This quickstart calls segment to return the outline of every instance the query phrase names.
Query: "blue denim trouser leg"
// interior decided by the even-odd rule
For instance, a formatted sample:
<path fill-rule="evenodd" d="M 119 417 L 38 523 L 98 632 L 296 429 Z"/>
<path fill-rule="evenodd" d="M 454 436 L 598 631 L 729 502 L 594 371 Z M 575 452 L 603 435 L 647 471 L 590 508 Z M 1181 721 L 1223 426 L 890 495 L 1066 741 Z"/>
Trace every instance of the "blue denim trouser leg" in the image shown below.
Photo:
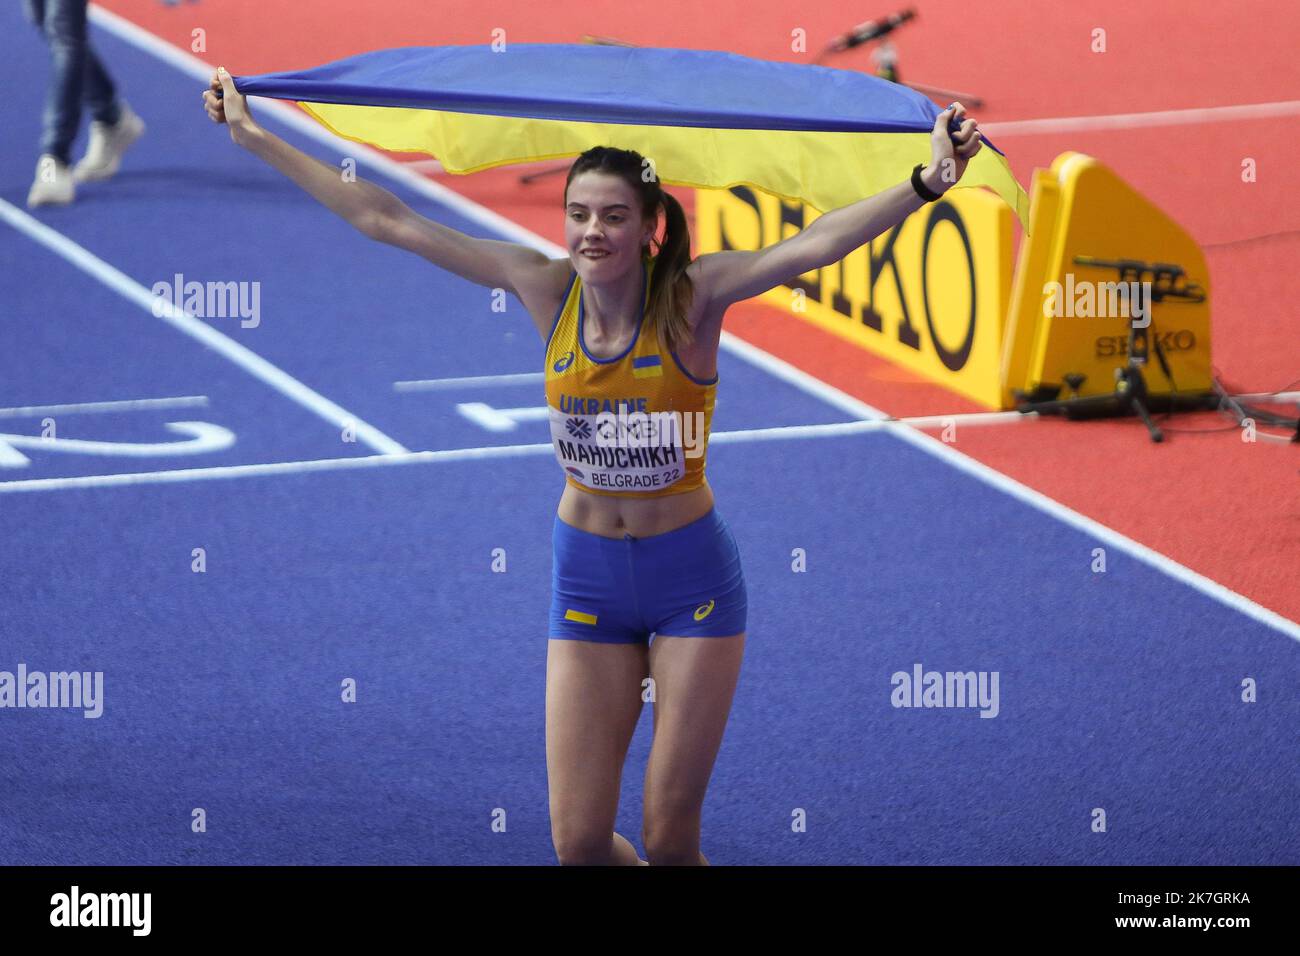
<path fill-rule="evenodd" d="M 43 117 L 41 152 L 54 155 L 64 164 L 70 163 L 71 148 L 80 124 L 82 104 L 88 105 L 95 120 L 112 124 L 118 121 L 120 110 L 113 82 L 90 46 L 87 34 L 87 0 L 26 0 L 28 18 L 41 30 L 50 48 L 52 60 L 52 74 Z"/>

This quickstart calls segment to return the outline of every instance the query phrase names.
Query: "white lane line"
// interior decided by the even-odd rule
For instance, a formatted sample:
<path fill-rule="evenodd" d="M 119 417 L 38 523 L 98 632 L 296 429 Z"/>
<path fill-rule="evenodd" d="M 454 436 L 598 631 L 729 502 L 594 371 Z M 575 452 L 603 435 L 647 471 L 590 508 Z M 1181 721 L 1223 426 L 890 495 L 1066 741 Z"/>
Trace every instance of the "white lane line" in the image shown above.
<path fill-rule="evenodd" d="M 1277 393 L 1249 393 L 1234 395 L 1233 397 L 1239 399 L 1281 403 L 1300 402 L 1300 392 L 1281 392 Z"/>
<path fill-rule="evenodd" d="M 393 383 L 394 390 L 400 392 L 432 391 L 468 387 L 535 384 L 544 382 L 545 372 L 525 372 L 433 379 L 397 381 Z M 952 418 L 963 419 L 972 422 L 981 417 L 991 422 L 1003 419 L 1011 420 L 1015 417 L 1038 417 L 1038 412 L 1022 414 L 1014 411 L 980 413 L 957 413 L 899 420 L 914 424 L 924 421 Z M 1231 397 L 1246 400 L 1269 400 L 1280 403 L 1300 402 L 1300 392 L 1280 392 L 1276 393 L 1248 393 L 1236 394 Z"/>
<path fill-rule="evenodd" d="M 945 428 L 952 424 L 999 424 L 1037 417 L 1037 413 L 974 413 L 970 415 L 934 416 L 898 419 L 871 419 L 848 422 L 790 426 L 779 426 L 723 432 L 710 436 L 710 442 L 735 443 L 760 440 L 835 437 L 898 429 L 903 431 L 909 428 Z"/>
<path fill-rule="evenodd" d="M 474 402 L 472 403 L 458 403 L 456 407 L 458 413 L 470 421 L 489 431 L 496 432 L 506 432 L 515 430 L 519 422 L 546 421 L 550 416 L 549 409 L 546 405 L 498 409 L 484 403 Z"/>
<path fill-rule="evenodd" d="M 169 301 L 155 296 L 145 287 L 59 232 L 0 199 L 0 217 L 21 232 L 104 284 L 120 295 L 154 315 L 156 310 L 163 311 L 161 319 L 229 360 L 269 386 L 340 429 L 351 426 L 358 440 L 385 454 L 403 454 L 408 450 L 370 424 L 361 420 L 237 342 L 183 310 L 178 309 Z"/>
<path fill-rule="evenodd" d="M 87 440 L 0 433 L 0 464 L 9 467 L 27 465 L 26 455 L 12 451 L 18 448 L 37 449 L 48 452 L 131 457 L 164 457 L 210 453 L 227 449 L 235 444 L 235 433 L 219 425 L 203 422 L 180 421 L 164 423 L 164 427 L 177 434 L 189 436 L 182 441 L 142 443 Z"/>
<path fill-rule="evenodd" d="M 545 377 L 543 372 L 529 372 L 438 379 L 399 381 L 393 383 L 394 390 L 400 392 L 409 392 L 448 389 L 452 388 L 543 383 Z"/>
<path fill-rule="evenodd" d="M 153 484 L 185 483 L 194 481 L 329 471 L 341 471 L 424 463 L 518 457 L 553 454 L 553 447 L 550 443 L 526 445 L 496 446 L 318 460 L 268 463 L 87 476 L 34 479 L 0 482 L 0 494 L 33 491 Z"/>
<path fill-rule="evenodd" d="M 980 128 L 987 131 L 990 137 L 998 136 L 1069 133 L 1183 125 L 1231 121 L 1258 120 L 1300 115 L 1300 100 L 1224 106 L 1106 115 L 1048 118 L 982 123 Z"/>
<path fill-rule="evenodd" d="M 0 493 L 135 484 L 159 483 L 370 467 L 386 464 L 430 463 L 526 456 L 553 453 L 552 443 L 488 446 L 425 452 L 408 452 L 404 454 L 228 466 L 77 477 L 14 480 L 0 483 Z M 743 429 L 713 433 L 709 438 L 712 443 L 728 444 L 758 441 L 840 437 L 903 427 L 913 421 L 942 427 L 958 415 L 934 419 L 898 420 L 862 420 L 849 422 Z M 534 408 L 491 410 L 497 413 L 515 416 L 511 421 L 546 419 L 550 413 L 545 405 Z M 25 439 L 27 447 L 42 447 L 42 438 Z M 184 425 L 197 425 L 202 423 L 172 423 Z"/>
<path fill-rule="evenodd" d="M 169 398 L 125 400 L 4 408 L 0 408 L 0 418 L 11 418 L 30 417 L 38 415 L 63 415 L 67 414 L 126 411 L 152 409 L 166 409 L 184 407 L 201 407 L 209 405 L 207 396 L 181 396 Z"/>
<path fill-rule="evenodd" d="M 1037 412 L 1023 413 L 1013 411 L 1005 412 L 972 413 L 864 420 L 806 425 L 776 426 L 712 433 L 709 440 L 736 441 L 766 438 L 795 438 L 858 434 L 903 425 L 921 428 L 943 428 L 959 425 L 1010 424 L 1021 420 L 1040 417 Z M 482 403 L 457 403 L 456 409 L 459 414 L 488 431 L 497 432 L 514 431 L 520 422 L 546 421 L 551 414 L 547 405 L 510 408 L 498 408 Z"/>
<path fill-rule="evenodd" d="M 898 437 L 1016 499 L 1129 553 L 1154 568 L 1260 622 L 1300 641 L 1300 626 L 1174 561 L 957 451 L 953 447 L 907 427 L 894 430 Z M 377 170 L 414 191 L 443 204 L 464 217 L 552 257 L 566 256 L 567 251 L 544 238 L 411 170 L 370 147 L 340 139 L 287 103 L 259 98 L 259 105 L 273 108 L 268 112 L 298 131 Z M 723 330 L 720 344 L 732 353 L 832 405 L 863 419 L 886 417 L 884 413 Z M 89 17 L 98 25 L 207 83 L 213 69 L 202 61 L 92 3 Z M 1051 120 L 1029 120 L 1027 130 L 1046 131 Z M 1082 117 L 1057 120 L 1068 130 L 1077 130 Z M 1274 105 L 1289 111 L 1300 100 Z"/>
<path fill-rule="evenodd" d="M 0 482 L 0 493 L 139 484 L 169 483 L 199 480 L 373 467 L 402 464 L 447 462 L 554 454 L 553 445 L 549 442 L 513 445 L 487 446 L 389 455 L 169 470 L 152 472 L 17 480 Z M 709 441 L 723 444 L 758 441 L 837 437 L 906 426 L 900 421 L 868 420 L 860 421 L 734 430 L 713 433 Z M 514 413 L 532 412 L 534 418 L 545 418 L 548 413 L 546 406 L 538 408 L 508 410 Z"/>

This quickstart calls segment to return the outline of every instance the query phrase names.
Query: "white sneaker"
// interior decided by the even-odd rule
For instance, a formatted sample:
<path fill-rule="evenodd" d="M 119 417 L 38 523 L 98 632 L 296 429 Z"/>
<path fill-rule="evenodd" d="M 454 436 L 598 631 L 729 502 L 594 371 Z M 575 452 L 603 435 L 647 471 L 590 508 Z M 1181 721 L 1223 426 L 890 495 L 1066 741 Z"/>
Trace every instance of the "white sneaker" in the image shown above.
<path fill-rule="evenodd" d="M 73 168 L 73 177 L 77 182 L 104 181 L 114 175 L 120 167 L 122 156 L 126 150 L 145 131 L 145 124 L 123 100 L 118 122 L 112 125 L 96 121 L 91 123 L 87 153 Z"/>
<path fill-rule="evenodd" d="M 35 177 L 27 198 L 27 204 L 30 209 L 45 205 L 64 205 L 69 203 L 75 198 L 75 186 L 73 176 L 69 167 L 50 154 L 43 154 L 38 162 Z"/>

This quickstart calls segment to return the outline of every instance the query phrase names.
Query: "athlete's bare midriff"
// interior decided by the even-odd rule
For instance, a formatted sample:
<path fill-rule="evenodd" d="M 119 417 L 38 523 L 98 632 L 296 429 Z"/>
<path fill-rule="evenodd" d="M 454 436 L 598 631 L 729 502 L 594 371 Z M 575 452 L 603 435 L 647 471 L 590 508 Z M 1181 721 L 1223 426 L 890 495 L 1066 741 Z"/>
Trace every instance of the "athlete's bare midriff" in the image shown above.
<path fill-rule="evenodd" d="M 596 535 L 619 539 L 627 535 L 639 538 L 665 533 L 690 523 L 707 514 L 714 504 L 713 495 L 706 478 L 701 486 L 688 492 L 648 498 L 596 494 L 575 487 L 566 481 L 557 512 L 558 517 L 567 524 Z M 699 378 L 712 378 L 713 371 L 702 366 L 716 366 L 716 354 L 703 355 L 708 346 L 678 349 L 679 359 Z M 633 332 L 629 332 L 620 340 L 602 341 L 597 331 L 588 328 L 584 339 L 587 349 L 599 357 L 619 355 L 630 343 Z M 568 282 L 567 260 L 556 260 L 556 282 L 554 300 L 544 303 L 542 315 L 555 315 Z M 693 327 L 699 317 L 691 315 Z"/>
<path fill-rule="evenodd" d="M 705 515 L 713 506 L 713 496 L 706 479 L 700 487 L 685 493 L 652 498 L 619 497 L 593 494 L 574 487 L 566 482 L 557 513 L 559 518 L 566 523 L 593 534 L 620 539 L 627 535 L 637 538 L 661 534 L 687 524 Z"/>

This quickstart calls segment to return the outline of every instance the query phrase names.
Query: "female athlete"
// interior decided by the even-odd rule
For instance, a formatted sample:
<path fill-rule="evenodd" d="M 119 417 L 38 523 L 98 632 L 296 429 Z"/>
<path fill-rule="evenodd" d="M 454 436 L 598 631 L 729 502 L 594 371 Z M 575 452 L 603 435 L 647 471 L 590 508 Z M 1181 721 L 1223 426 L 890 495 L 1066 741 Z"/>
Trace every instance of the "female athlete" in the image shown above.
<path fill-rule="evenodd" d="M 232 140 L 270 164 L 370 238 L 410 251 L 476 284 L 512 292 L 527 309 L 546 349 L 546 387 L 553 443 L 567 479 L 554 524 L 554 557 L 546 684 L 546 741 L 552 839 L 560 864 L 644 865 L 632 844 L 614 830 L 624 760 L 645 699 L 653 702 L 653 741 L 645 776 L 643 842 L 651 865 L 708 865 L 700 847 L 702 805 L 733 700 L 745 643 L 746 589 L 736 544 L 704 478 L 704 455 L 717 380 L 716 362 L 723 317 L 729 306 L 836 261 L 897 224 L 957 182 L 981 144 L 977 123 L 968 118 L 950 135 L 949 120 L 966 112 L 959 103 L 940 114 L 931 132 L 932 162 L 886 191 L 822 215 L 797 234 L 759 251 L 725 251 L 691 258 L 686 219 L 677 200 L 643 175 L 649 164 L 634 152 L 598 146 L 579 156 L 569 171 L 564 198 L 566 258 L 552 259 L 525 245 L 470 237 L 415 213 L 389 191 L 363 180 L 345 181 L 336 168 L 306 155 L 258 126 L 227 72 L 219 68 L 203 96 L 208 117 L 229 126 Z M 662 241 L 656 241 L 661 208 L 665 219 Z"/>

